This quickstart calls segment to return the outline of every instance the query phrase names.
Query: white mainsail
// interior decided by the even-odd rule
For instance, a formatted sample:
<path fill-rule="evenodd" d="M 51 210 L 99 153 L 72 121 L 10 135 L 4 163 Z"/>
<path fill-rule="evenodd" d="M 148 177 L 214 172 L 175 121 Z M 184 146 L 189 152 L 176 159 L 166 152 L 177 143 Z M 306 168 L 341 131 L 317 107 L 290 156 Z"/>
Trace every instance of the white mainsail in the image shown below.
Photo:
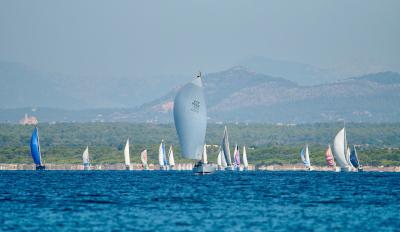
<path fill-rule="evenodd" d="M 141 153 L 141 160 L 143 165 L 146 166 L 147 164 L 147 149 L 144 149 Z"/>
<path fill-rule="evenodd" d="M 208 162 L 207 155 L 207 151 L 206 144 L 204 144 L 203 151 L 202 160 L 203 164 L 207 164 Z"/>
<path fill-rule="evenodd" d="M 90 163 L 89 158 L 89 153 L 88 146 L 87 146 L 83 153 L 82 157 L 83 159 L 83 163 L 84 165 L 88 165 Z"/>
<path fill-rule="evenodd" d="M 218 166 L 222 166 L 222 152 L 220 148 L 217 158 L 217 164 Z"/>
<path fill-rule="evenodd" d="M 348 168 L 348 165 L 346 157 L 347 142 L 346 137 L 346 133 L 345 128 L 342 128 L 337 134 L 334 139 L 333 148 L 333 154 L 335 158 L 335 159 L 341 168 L 346 169 Z"/>
<path fill-rule="evenodd" d="M 129 142 L 129 138 L 128 138 L 124 149 L 125 165 L 128 166 L 130 166 L 131 163 L 130 162 L 129 145 L 130 147 Z"/>
<path fill-rule="evenodd" d="M 169 165 L 171 166 L 175 166 L 174 156 L 173 152 L 173 148 L 171 144 L 169 150 Z"/>
<path fill-rule="evenodd" d="M 164 141 L 162 141 L 159 147 L 159 157 L 158 155 L 159 160 L 159 164 L 160 166 L 164 166 L 165 146 L 163 142 Z"/>
<path fill-rule="evenodd" d="M 244 145 L 243 148 L 243 164 L 244 168 L 248 168 L 248 163 L 246 149 Z"/>
<path fill-rule="evenodd" d="M 227 129 L 227 128 L 225 125 L 224 131 L 224 135 L 221 146 L 222 146 L 223 151 L 225 160 L 227 164 L 227 166 L 231 166 L 232 164 L 230 152 L 229 141 Z"/>

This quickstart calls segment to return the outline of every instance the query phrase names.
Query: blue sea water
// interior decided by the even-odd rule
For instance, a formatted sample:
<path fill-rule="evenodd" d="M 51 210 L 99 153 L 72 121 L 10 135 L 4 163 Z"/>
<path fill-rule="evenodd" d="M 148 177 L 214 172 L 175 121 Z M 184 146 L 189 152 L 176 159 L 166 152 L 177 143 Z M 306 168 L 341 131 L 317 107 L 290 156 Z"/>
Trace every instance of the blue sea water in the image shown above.
<path fill-rule="evenodd" d="M 295 231 L 400 231 L 400 173 L 344 173 L 322 172 L 246 172 L 238 173 L 224 172 L 203 176 L 194 175 L 190 172 L 129 171 L 0 171 L 0 231 L 133 231 Z"/>

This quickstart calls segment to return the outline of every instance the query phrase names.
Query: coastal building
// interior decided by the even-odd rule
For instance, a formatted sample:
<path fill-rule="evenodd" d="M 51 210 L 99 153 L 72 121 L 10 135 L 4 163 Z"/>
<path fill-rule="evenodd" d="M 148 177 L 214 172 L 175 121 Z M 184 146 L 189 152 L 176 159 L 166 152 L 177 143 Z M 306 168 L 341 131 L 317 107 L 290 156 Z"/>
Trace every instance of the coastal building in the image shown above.
<path fill-rule="evenodd" d="M 36 117 L 32 116 L 29 117 L 28 114 L 25 114 L 25 117 L 20 120 L 19 123 L 22 125 L 37 125 L 38 123 L 38 121 Z"/>

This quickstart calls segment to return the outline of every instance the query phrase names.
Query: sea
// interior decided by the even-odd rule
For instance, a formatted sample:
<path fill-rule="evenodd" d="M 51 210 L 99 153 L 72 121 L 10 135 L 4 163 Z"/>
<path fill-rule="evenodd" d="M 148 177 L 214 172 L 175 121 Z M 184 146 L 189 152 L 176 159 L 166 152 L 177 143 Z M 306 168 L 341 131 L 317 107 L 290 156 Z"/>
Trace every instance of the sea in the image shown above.
<path fill-rule="evenodd" d="M 195 175 L 188 171 L 8 171 L 0 171 L 0 231 L 7 231 L 400 231 L 400 173 L 388 173 L 368 172 L 358 173 L 266 171 L 244 172 L 219 172 L 209 175 Z"/>

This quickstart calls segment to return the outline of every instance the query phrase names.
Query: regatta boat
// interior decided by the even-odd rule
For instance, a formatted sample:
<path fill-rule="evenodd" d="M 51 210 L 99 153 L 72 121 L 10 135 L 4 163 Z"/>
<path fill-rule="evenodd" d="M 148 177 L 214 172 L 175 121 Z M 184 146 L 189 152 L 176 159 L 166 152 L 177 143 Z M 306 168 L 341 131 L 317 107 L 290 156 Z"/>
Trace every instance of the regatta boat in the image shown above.
<path fill-rule="evenodd" d="M 246 148 L 247 147 L 243 146 L 243 167 L 244 165 L 243 169 L 244 171 L 248 171 L 248 162 L 247 157 Z"/>
<path fill-rule="evenodd" d="M 175 125 L 182 151 L 182 155 L 186 158 L 198 161 L 193 169 L 194 174 L 203 174 L 215 172 L 217 166 L 215 165 L 204 163 L 202 159 L 204 148 L 205 135 L 207 126 L 207 112 L 201 77 L 201 72 L 193 81 L 187 84 L 178 91 L 174 101 L 174 119 Z"/>
<path fill-rule="evenodd" d="M 303 163 L 307 169 L 307 170 L 311 171 L 311 165 L 309 156 L 309 152 L 308 145 L 304 146 L 306 147 L 303 147 L 300 153 L 301 158 L 303 162 Z"/>
<path fill-rule="evenodd" d="M 141 153 L 141 159 L 143 167 L 144 170 L 148 170 L 147 155 L 147 149 L 144 149 Z"/>
<path fill-rule="evenodd" d="M 175 165 L 173 150 L 173 149 L 172 145 L 170 145 L 168 157 L 169 158 L 169 162 L 168 162 L 171 169 L 173 169 Z"/>
<path fill-rule="evenodd" d="M 350 155 L 350 161 L 353 166 L 360 172 L 364 170 L 363 169 L 359 162 L 359 161 L 356 149 L 354 145 L 353 145 Z"/>
<path fill-rule="evenodd" d="M 90 170 L 90 168 L 89 153 L 88 146 L 87 146 L 83 153 L 82 158 L 83 158 L 83 162 L 84 170 Z"/>
<path fill-rule="evenodd" d="M 160 170 L 167 170 L 167 166 L 168 164 L 166 158 L 165 147 L 164 140 L 162 140 L 161 144 L 160 142 L 159 151 L 159 160 Z"/>
<path fill-rule="evenodd" d="M 221 145 L 224 155 L 225 160 L 227 165 L 226 166 L 225 170 L 234 170 L 234 167 L 232 165 L 231 157 L 230 153 L 229 142 L 227 128 L 225 125 L 224 131 L 224 135 L 222 141 L 222 145 Z"/>
<path fill-rule="evenodd" d="M 222 166 L 222 152 L 220 147 L 217 158 L 217 162 L 218 170 L 221 170 Z"/>
<path fill-rule="evenodd" d="M 335 168 L 335 172 L 336 170 L 336 166 L 332 152 L 330 144 L 328 144 L 328 147 L 325 153 L 325 156 L 327 164 L 328 167 L 332 167 Z"/>
<path fill-rule="evenodd" d="M 240 171 L 240 153 L 238 145 L 236 143 L 234 153 L 234 164 L 235 170 Z"/>
<path fill-rule="evenodd" d="M 129 139 L 128 137 L 124 150 L 125 166 L 126 170 L 132 170 L 132 168 L 130 160 L 129 145 L 130 147 L 129 143 Z"/>
<path fill-rule="evenodd" d="M 42 162 L 40 147 L 39 134 L 38 128 L 36 127 L 35 127 L 32 134 L 30 142 L 30 145 L 31 155 L 35 164 L 36 171 L 37 170 L 45 170 L 45 167 Z"/>
<path fill-rule="evenodd" d="M 333 148 L 333 154 L 337 163 L 340 167 L 340 171 L 351 171 L 351 167 L 347 161 L 346 157 L 347 149 L 347 142 L 345 126 L 344 128 L 340 130 L 337 134 L 334 139 Z"/>

